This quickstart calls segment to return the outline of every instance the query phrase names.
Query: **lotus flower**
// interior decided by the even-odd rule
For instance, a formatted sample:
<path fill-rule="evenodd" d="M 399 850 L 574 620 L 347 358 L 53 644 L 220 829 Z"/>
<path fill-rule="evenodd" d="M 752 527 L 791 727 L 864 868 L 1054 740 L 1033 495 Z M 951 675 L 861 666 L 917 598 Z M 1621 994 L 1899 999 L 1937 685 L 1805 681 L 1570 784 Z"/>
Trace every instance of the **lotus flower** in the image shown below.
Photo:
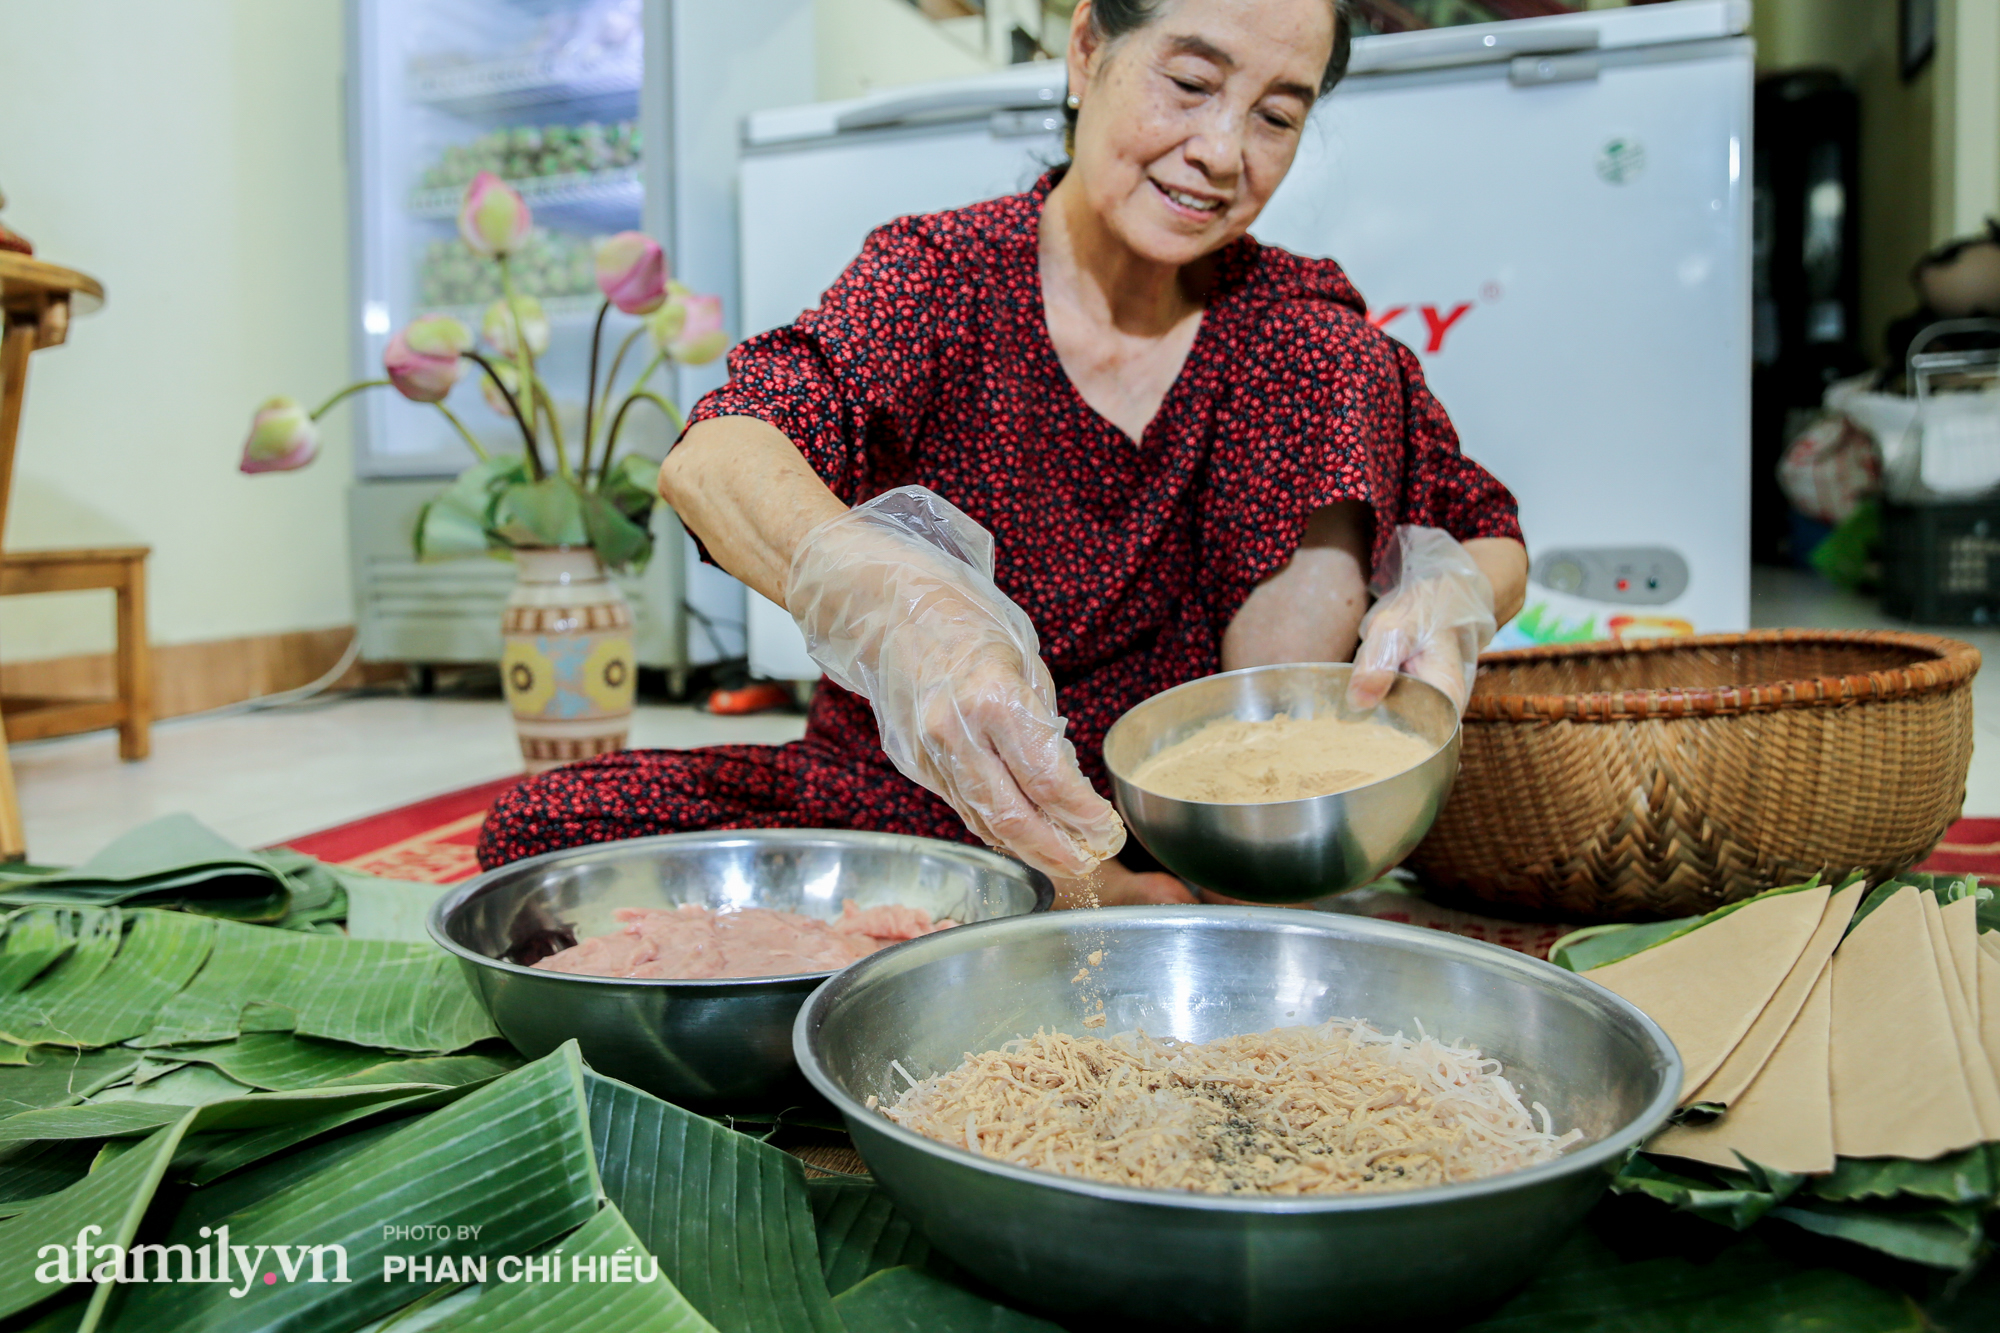
<path fill-rule="evenodd" d="M 532 224 L 531 212 L 519 193 L 491 172 L 480 172 L 468 187 L 458 218 L 460 233 L 470 248 L 481 255 L 503 256 L 517 249 L 527 237 Z"/>
<path fill-rule="evenodd" d="M 669 283 L 667 300 L 651 318 L 649 328 L 656 346 L 675 361 L 688 365 L 707 364 L 720 356 L 727 342 L 723 327 L 721 297 L 693 293 L 678 283 Z"/>
<path fill-rule="evenodd" d="M 310 463 L 316 454 L 318 443 L 317 430 L 305 407 L 293 398 L 278 395 L 262 403 L 253 417 L 252 428 L 244 446 L 240 469 L 245 474 L 299 469 Z"/>
<path fill-rule="evenodd" d="M 421 317 L 393 336 L 385 349 L 383 362 L 390 381 L 403 396 L 415 402 L 438 402 L 446 397 L 464 372 L 462 353 L 470 349 L 473 341 L 471 333 L 461 321 L 443 314 Z"/>
<path fill-rule="evenodd" d="M 596 282 L 608 301 L 626 314 L 645 315 L 659 308 L 667 298 L 667 267 L 664 253 L 659 244 L 640 232 L 626 231 L 609 237 L 598 244 L 595 253 Z"/>
<path fill-rule="evenodd" d="M 492 347 L 505 357 L 514 358 L 519 355 L 514 337 L 515 314 L 525 331 L 530 352 L 538 357 L 547 350 L 550 340 L 550 325 L 539 299 L 531 296 L 520 296 L 515 299 L 515 309 L 511 314 L 504 299 L 496 300 L 489 305 L 482 319 L 481 334 Z"/>

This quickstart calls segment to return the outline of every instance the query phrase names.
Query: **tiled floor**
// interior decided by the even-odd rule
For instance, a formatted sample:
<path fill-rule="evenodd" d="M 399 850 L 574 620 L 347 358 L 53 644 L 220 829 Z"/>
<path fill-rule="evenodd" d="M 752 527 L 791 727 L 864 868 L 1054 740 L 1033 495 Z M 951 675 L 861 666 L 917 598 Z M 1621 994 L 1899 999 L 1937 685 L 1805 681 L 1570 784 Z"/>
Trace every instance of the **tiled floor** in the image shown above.
<path fill-rule="evenodd" d="M 61 864 L 82 860 L 118 833 L 161 814 L 184 809 L 243 846 L 263 846 L 429 796 L 519 771 L 519 755 L 504 704 L 497 699 L 366 697 L 226 717 L 165 722 L 154 729 L 154 756 L 138 764 L 119 763 L 111 733 L 16 745 L 12 753 L 31 859 Z M 789 714 L 720 718 L 687 707 L 641 706 L 635 716 L 632 741 L 635 746 L 680 747 L 726 742 L 777 743 L 802 735 L 804 718 Z"/>
<path fill-rule="evenodd" d="M 141 764 L 120 764 L 110 733 L 17 745 L 12 751 L 32 857 L 59 864 L 84 859 L 115 834 L 162 813 L 184 809 L 245 846 L 265 845 L 516 770 L 518 761 L 509 722 L 498 699 L 360 697 L 237 716 L 167 722 L 155 729 L 153 758 Z M 1753 624 L 1845 628 L 1900 627 L 1879 614 L 1871 601 L 1834 590 L 1811 575 L 1759 568 L 1753 586 Z M 804 719 L 794 715 L 718 718 L 687 707 L 642 706 L 634 719 L 635 746 L 683 747 L 723 742 L 776 743 L 801 735 Z M 1977 739 L 1966 803 L 1967 813 L 2000 814 L 2000 672 L 1983 672 L 1975 685 Z M 1991 661 L 2000 653 L 2000 631 L 1952 631 L 1978 645 Z"/>

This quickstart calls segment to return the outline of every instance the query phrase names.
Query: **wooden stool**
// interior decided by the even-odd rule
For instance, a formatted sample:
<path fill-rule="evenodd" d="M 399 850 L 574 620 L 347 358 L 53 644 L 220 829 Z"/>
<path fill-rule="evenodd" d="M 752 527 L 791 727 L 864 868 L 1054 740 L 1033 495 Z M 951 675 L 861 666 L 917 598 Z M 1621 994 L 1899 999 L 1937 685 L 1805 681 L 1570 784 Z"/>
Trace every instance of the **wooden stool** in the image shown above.
<path fill-rule="evenodd" d="M 145 565 L 149 547 L 19 551 L 0 554 L 0 596 L 100 589 L 113 590 L 116 598 L 116 694 L 104 699 L 47 699 L 16 696 L 0 698 L 0 714 L 9 740 L 31 740 L 115 727 L 119 730 L 119 754 L 125 760 L 144 759 L 150 752 L 151 684 L 145 610 Z"/>
<path fill-rule="evenodd" d="M 118 610 L 118 698 L 104 701 L 29 701 L 17 712 L 14 701 L 0 701 L 0 860 L 22 860 L 27 850 L 12 771 L 5 749 L 8 730 L 23 739 L 116 725 L 121 730 L 120 753 L 129 760 L 143 757 L 149 748 L 150 669 L 144 612 L 144 548 L 27 552 L 0 556 L 0 594 L 107 588 L 116 591 Z M 0 250 L 0 441 L 0 538 L 3 534 L 30 353 L 65 342 L 72 313 L 87 313 L 102 304 L 103 288 L 89 276 L 12 251 Z"/>

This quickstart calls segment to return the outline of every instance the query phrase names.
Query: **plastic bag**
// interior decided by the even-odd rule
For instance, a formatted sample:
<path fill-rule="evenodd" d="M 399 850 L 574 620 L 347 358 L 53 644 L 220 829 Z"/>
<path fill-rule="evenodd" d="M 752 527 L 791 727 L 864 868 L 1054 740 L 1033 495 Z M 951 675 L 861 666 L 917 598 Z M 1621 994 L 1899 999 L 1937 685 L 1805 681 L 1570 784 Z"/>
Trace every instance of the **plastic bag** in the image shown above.
<path fill-rule="evenodd" d="M 1361 641 L 1349 690 L 1349 703 L 1356 708 L 1371 708 L 1385 698 L 1398 671 L 1418 677 L 1446 693 L 1463 713 L 1476 676 L 1478 652 L 1491 640 L 1497 628 L 1492 585 L 1462 545 L 1442 529 L 1410 525 L 1397 528 L 1397 544 L 1370 581 L 1379 598 L 1361 621 Z"/>
<path fill-rule="evenodd" d="M 833 681 L 871 701 L 885 751 L 900 772 L 946 800 L 974 834 L 1055 877 L 1081 876 L 1122 847 L 1125 830 L 1115 811 L 1083 778 L 1056 707 L 1055 692 L 1031 621 L 992 581 L 992 536 L 955 506 L 922 486 L 895 489 L 810 530 L 792 558 L 785 603 L 806 637 L 809 654 Z"/>

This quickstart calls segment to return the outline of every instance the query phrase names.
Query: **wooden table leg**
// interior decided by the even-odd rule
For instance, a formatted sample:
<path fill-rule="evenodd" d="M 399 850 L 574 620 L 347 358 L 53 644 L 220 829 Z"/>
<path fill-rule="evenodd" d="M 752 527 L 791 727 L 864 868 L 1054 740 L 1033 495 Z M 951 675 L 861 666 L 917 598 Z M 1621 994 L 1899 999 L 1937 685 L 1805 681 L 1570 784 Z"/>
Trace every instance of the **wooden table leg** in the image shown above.
<path fill-rule="evenodd" d="M 0 538 L 4 534 L 12 471 L 24 396 L 29 357 L 35 346 L 37 326 L 33 321 L 10 321 L 5 324 L 4 342 L 0 342 Z"/>
<path fill-rule="evenodd" d="M 124 708 L 119 727 L 119 754 L 126 761 L 145 759 L 150 754 L 151 690 L 151 668 L 145 600 L 145 558 L 140 556 L 127 564 L 126 577 L 116 591 L 117 645 L 117 691 Z"/>

